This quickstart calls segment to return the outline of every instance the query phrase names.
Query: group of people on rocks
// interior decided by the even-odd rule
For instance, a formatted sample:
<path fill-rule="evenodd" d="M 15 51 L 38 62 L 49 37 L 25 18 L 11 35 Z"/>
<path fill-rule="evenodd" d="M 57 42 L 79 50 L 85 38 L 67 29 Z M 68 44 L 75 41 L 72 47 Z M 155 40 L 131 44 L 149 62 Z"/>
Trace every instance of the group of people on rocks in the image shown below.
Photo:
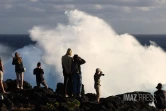
<path fill-rule="evenodd" d="M 87 62 L 78 55 L 79 54 L 74 54 L 73 58 L 72 55 L 72 50 L 69 48 L 68 48 L 66 53 L 63 57 L 62 55 L 61 61 L 64 79 L 64 96 L 66 97 L 73 96 L 77 96 L 81 97 L 82 85 L 82 76 L 81 65 L 86 63 Z M 19 89 L 23 89 L 23 82 L 25 69 L 23 65 L 23 61 L 18 52 L 16 52 L 14 58 L 13 56 L 12 65 L 15 65 L 16 79 L 17 88 Z M 160 111 L 165 111 L 166 107 L 166 91 L 162 90 L 162 85 L 163 84 L 159 83 L 156 88 L 158 89 L 154 94 L 156 100 L 154 101 L 156 108 Z M 36 75 L 36 81 L 37 87 L 40 87 L 40 83 L 41 84 L 47 88 L 48 88 L 48 86 L 43 76 L 44 72 L 44 71 L 41 66 L 41 63 L 39 62 L 38 61 L 37 66 L 33 71 L 33 74 Z M 100 68 L 97 68 L 94 75 L 94 87 L 96 91 L 97 98 L 96 99 L 98 103 L 100 100 L 100 77 L 104 75 L 101 70 Z M 4 67 L 1 58 L 0 59 L 0 86 L 4 94 L 6 92 L 3 85 L 3 77 Z"/>
<path fill-rule="evenodd" d="M 79 56 L 77 55 L 79 54 L 74 54 L 73 58 L 72 56 L 71 58 L 72 54 L 72 50 L 69 48 L 68 47 L 66 54 L 63 56 L 62 56 L 61 60 L 63 72 L 64 80 L 64 95 L 65 97 L 74 96 L 79 96 L 79 97 L 81 96 L 82 86 L 82 76 L 81 65 L 86 63 L 86 61 Z M 94 76 L 94 87 L 96 91 L 97 97 L 97 102 L 99 102 L 100 94 L 100 77 L 104 75 L 101 70 L 100 68 L 97 68 L 95 73 Z"/>
<path fill-rule="evenodd" d="M 23 63 L 22 57 L 19 56 L 21 55 L 17 52 L 16 51 L 14 58 L 13 56 L 12 65 L 15 65 L 16 79 L 16 87 L 19 89 L 23 89 L 24 73 L 26 69 L 24 68 Z M 39 62 L 38 61 L 37 66 L 33 71 L 33 74 L 36 75 L 36 81 L 37 87 L 40 87 L 40 84 L 44 85 L 47 89 L 48 87 L 48 86 L 45 81 L 43 76 L 44 72 L 44 71 L 41 67 L 41 63 Z M 0 86 L 3 92 L 3 93 L 7 93 L 6 92 L 3 85 L 3 76 L 4 68 L 1 58 L 0 59 Z"/>
<path fill-rule="evenodd" d="M 62 67 L 64 79 L 64 96 L 66 97 L 73 96 L 77 96 L 81 97 L 82 85 L 82 76 L 81 65 L 86 63 L 86 61 L 76 54 L 72 57 L 72 50 L 69 48 L 68 48 L 66 53 L 63 57 L 62 55 L 61 63 L 62 61 Z M 12 61 L 12 65 L 15 65 L 16 79 L 16 87 L 19 89 L 23 89 L 24 73 L 26 69 L 24 67 L 22 58 L 18 52 L 15 52 L 15 56 L 14 56 Z M 37 67 L 33 70 L 33 74 L 36 75 L 36 81 L 37 87 L 40 87 L 40 83 L 41 84 L 47 88 L 48 88 L 48 86 L 43 76 L 44 72 L 45 71 L 41 68 L 41 64 L 39 61 L 37 64 Z M 99 103 L 100 93 L 100 77 L 104 75 L 101 70 L 100 68 L 97 68 L 95 73 L 94 76 L 94 87 L 96 91 L 97 96 L 97 100 Z M 4 94 L 6 92 L 3 85 L 3 77 L 4 67 L 1 58 L 0 59 L 0 86 Z"/>

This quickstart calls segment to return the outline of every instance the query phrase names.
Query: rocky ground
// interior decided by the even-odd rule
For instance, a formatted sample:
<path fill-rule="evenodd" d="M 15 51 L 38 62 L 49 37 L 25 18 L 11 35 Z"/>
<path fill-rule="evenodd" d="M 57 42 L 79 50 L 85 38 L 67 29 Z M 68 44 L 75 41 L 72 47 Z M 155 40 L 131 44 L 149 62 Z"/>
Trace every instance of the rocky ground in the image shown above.
<path fill-rule="evenodd" d="M 146 92 L 136 92 L 124 93 L 130 95 L 130 100 L 133 94 L 133 99 L 130 101 L 124 101 L 124 94 L 114 96 L 110 96 L 105 98 L 101 98 L 100 104 L 95 101 L 96 95 L 91 93 L 81 95 L 83 96 L 81 97 L 74 97 L 64 98 L 62 94 L 63 94 L 63 84 L 58 82 L 56 92 L 51 89 L 32 87 L 28 82 L 24 81 L 24 88 L 25 89 L 21 90 L 16 89 L 16 81 L 14 80 L 9 79 L 4 82 L 6 90 L 10 93 L 4 94 L 0 94 L 1 95 L 3 95 L 4 99 L 0 101 L 0 107 L 1 111 L 156 111 L 156 110 L 153 106 L 149 106 L 149 103 L 154 100 L 148 99 L 153 97 L 150 93 Z M 146 98 L 147 94 L 150 97 Z M 142 100 L 140 98 L 141 96 Z M 135 100 L 137 101 L 132 101 Z"/>

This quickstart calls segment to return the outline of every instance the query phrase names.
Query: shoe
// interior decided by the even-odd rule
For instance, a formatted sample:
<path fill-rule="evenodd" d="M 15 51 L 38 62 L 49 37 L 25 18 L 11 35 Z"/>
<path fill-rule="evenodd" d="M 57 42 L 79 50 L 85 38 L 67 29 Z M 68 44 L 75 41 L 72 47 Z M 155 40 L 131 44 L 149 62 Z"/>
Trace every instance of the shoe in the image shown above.
<path fill-rule="evenodd" d="M 23 87 L 20 88 L 23 89 Z"/>
<path fill-rule="evenodd" d="M 17 87 L 18 90 L 20 88 L 18 84 Z"/>
<path fill-rule="evenodd" d="M 67 94 L 65 96 L 66 98 L 69 97 Z"/>
<path fill-rule="evenodd" d="M 47 84 L 45 88 L 48 89 L 48 85 Z"/>

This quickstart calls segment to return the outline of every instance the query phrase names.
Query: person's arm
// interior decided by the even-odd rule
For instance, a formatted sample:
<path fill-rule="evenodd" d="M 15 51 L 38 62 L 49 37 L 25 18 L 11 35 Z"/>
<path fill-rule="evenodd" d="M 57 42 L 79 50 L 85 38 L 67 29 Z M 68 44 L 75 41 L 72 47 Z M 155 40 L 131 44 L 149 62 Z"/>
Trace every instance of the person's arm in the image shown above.
<path fill-rule="evenodd" d="M 154 93 L 154 103 L 156 107 L 157 105 L 156 93 Z"/>
<path fill-rule="evenodd" d="M 41 68 L 42 72 L 40 73 L 44 74 L 44 70 L 42 69 Z"/>
<path fill-rule="evenodd" d="M 33 73 L 35 76 L 36 74 L 36 70 L 34 68 Z"/>
<path fill-rule="evenodd" d="M 15 58 L 13 56 L 12 65 L 15 65 Z"/>
<path fill-rule="evenodd" d="M 79 64 L 81 65 L 85 63 L 87 62 L 83 59 L 81 58 L 79 58 L 79 59 Z"/>

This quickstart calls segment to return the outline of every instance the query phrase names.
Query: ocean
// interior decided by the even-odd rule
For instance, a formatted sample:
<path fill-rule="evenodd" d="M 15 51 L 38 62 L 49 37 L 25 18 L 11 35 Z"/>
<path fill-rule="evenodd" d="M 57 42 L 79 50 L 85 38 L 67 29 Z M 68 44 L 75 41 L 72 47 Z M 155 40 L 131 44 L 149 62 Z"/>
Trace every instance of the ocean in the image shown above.
<path fill-rule="evenodd" d="M 48 58 L 40 57 L 43 56 L 49 56 L 49 53 L 46 53 L 47 47 L 45 48 L 44 46 L 43 50 L 36 48 L 36 43 L 37 45 L 39 41 L 32 41 L 28 34 L 23 35 L 19 35 L 1 34 L 0 37 L 0 56 L 1 56 L 5 66 L 5 71 L 4 80 L 9 79 L 15 79 L 14 65 L 13 67 L 11 64 L 11 56 L 14 55 L 14 52 L 17 51 L 20 53 L 23 58 L 24 66 L 26 67 L 27 71 L 26 70 L 24 79 L 32 84 L 33 87 L 36 83 L 35 82 L 35 77 L 32 72 L 34 68 L 35 68 L 38 61 L 42 61 L 43 63 L 43 67 L 45 71 L 45 75 L 44 76 L 49 86 L 55 90 L 56 88 L 56 84 L 59 82 L 63 82 L 63 78 L 61 73 L 61 69 L 57 69 L 57 67 L 56 66 L 61 67 L 60 59 L 57 59 L 56 55 L 55 58 L 53 57 L 55 59 L 50 59 L 50 58 L 52 58 L 51 54 L 49 59 Z M 147 79 L 149 75 L 147 77 L 146 73 L 146 71 L 148 75 L 150 72 L 153 76 L 152 72 L 154 71 L 149 71 L 151 66 L 153 70 L 155 66 L 147 65 L 148 61 L 145 60 L 145 67 L 143 67 L 135 61 L 137 61 L 134 57 L 138 55 L 130 56 L 129 57 L 130 58 L 126 57 L 131 60 L 125 60 L 126 63 L 121 62 L 117 65 L 116 63 L 111 61 L 111 65 L 108 65 L 103 62 L 104 64 L 102 69 L 107 70 L 109 71 L 102 71 L 107 74 L 106 75 L 107 79 L 102 83 L 104 84 L 108 84 L 109 79 L 108 72 L 110 75 L 110 80 L 112 80 L 110 90 L 107 90 L 110 88 L 106 87 L 105 89 L 108 89 L 104 92 L 104 96 L 107 96 L 112 93 L 112 88 L 116 89 L 118 86 L 120 89 L 116 90 L 118 91 L 115 90 L 113 94 L 118 94 L 123 92 L 134 91 L 134 88 L 130 90 L 131 89 L 124 89 L 126 83 L 122 81 L 127 81 L 129 80 L 127 80 L 121 79 L 121 83 L 115 83 L 117 78 L 118 81 L 121 74 L 123 75 L 127 75 L 125 79 L 129 77 L 130 82 L 132 77 L 134 82 L 135 80 L 137 84 L 140 80 L 144 80 L 143 81 L 142 83 L 147 82 L 147 84 L 142 86 L 141 82 L 140 84 L 144 91 L 153 91 L 152 87 L 155 87 L 150 84 L 153 80 Z M 143 47 L 147 47 L 151 45 L 151 44 L 155 46 L 156 47 L 161 47 L 165 54 L 166 48 L 166 35 L 133 35 L 138 42 L 140 42 Z M 89 61 L 84 65 L 90 65 L 87 67 L 85 67 L 81 70 L 87 70 L 91 71 L 91 75 L 87 74 L 88 76 L 86 77 L 85 78 L 83 74 L 84 82 L 85 83 L 88 81 L 87 78 L 91 78 L 91 83 L 88 83 L 88 84 L 93 84 L 93 77 L 94 68 L 93 66 L 93 70 L 87 68 L 91 65 L 92 64 L 89 64 L 91 59 L 89 59 L 86 57 L 82 57 Z M 140 78 L 141 79 L 136 80 L 136 78 L 139 78 L 138 73 L 134 74 L 133 73 L 134 71 L 132 65 L 136 65 L 136 68 L 135 66 L 137 72 L 141 73 Z M 144 56 L 138 57 L 138 60 L 143 58 L 143 61 L 146 59 L 150 58 L 151 55 L 147 55 L 145 52 L 145 57 Z M 93 87 L 93 85 L 90 85 L 92 86 L 86 90 L 89 92 L 91 91 L 94 92 Z M 118 52 L 121 56 L 126 56 L 127 52 L 123 54 L 124 53 L 121 54 Z M 129 71 L 122 68 L 120 68 L 124 66 L 126 67 L 130 70 Z M 142 73 L 145 74 L 145 77 L 142 77 Z M 50 46 L 49 42 L 48 42 L 46 46 Z M 119 61 L 120 55 L 119 57 L 115 54 Z M 53 65 L 52 65 L 56 60 L 55 66 Z M 119 74 L 119 75 L 115 76 L 112 76 L 115 74 Z M 112 77 L 114 77 L 115 81 L 113 81 Z M 119 84 L 124 84 L 124 86 L 119 86 L 121 85 Z M 144 90 L 145 86 L 148 89 Z M 116 69 L 118 70 L 112 71 L 109 70 L 113 70 Z M 118 69 L 119 70 L 121 70 L 121 72 L 119 73 Z M 132 56 L 135 59 L 131 59 Z M 113 66 L 113 63 L 115 63 L 115 66 Z M 124 74 L 121 73 L 124 70 Z M 152 84 L 157 84 L 157 82 L 156 82 Z M 122 88 L 119 87 L 124 87 L 123 91 Z M 57 50 L 60 52 L 59 48 Z M 130 85 L 126 87 L 131 87 Z M 147 86 L 149 87 L 150 85 L 150 90 Z M 104 67 L 105 64 L 107 67 Z M 112 67 L 110 69 L 108 67 Z M 89 87 L 87 84 L 85 87 L 87 86 Z M 158 52 L 155 53 L 158 54 Z M 57 54 L 56 52 L 55 55 Z M 124 59 L 120 60 L 121 61 Z"/>
<path fill-rule="evenodd" d="M 3 46 L 9 47 L 13 50 L 11 51 L 14 51 L 18 49 L 23 48 L 25 46 L 32 45 L 36 44 L 36 42 L 31 40 L 31 39 L 28 34 L 12 34 L 14 35 L 10 34 L 0 34 L 0 45 L 5 45 Z M 153 41 L 154 42 L 165 51 L 166 51 L 166 35 L 147 35 L 149 34 L 145 35 L 146 34 L 135 35 L 133 34 L 134 37 L 144 46 L 148 46 L 152 43 L 149 41 Z M 7 58 L 11 56 L 11 53 L 5 52 L 3 50 L 3 53 L 0 52 L 0 56 L 1 55 L 7 56 L 4 58 Z"/>

